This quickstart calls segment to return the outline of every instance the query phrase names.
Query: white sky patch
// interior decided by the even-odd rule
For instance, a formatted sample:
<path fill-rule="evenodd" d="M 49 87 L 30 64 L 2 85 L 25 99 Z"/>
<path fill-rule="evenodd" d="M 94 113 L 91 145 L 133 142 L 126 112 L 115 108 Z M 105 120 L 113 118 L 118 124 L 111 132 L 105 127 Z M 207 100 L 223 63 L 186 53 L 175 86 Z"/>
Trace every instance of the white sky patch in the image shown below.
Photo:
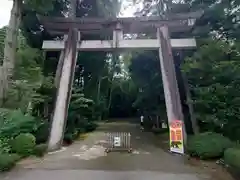
<path fill-rule="evenodd" d="M 120 11 L 120 15 L 118 16 L 123 17 L 133 17 L 135 12 L 140 8 L 142 8 L 141 5 L 142 7 L 142 3 L 134 4 L 130 1 L 130 2 L 127 0 L 123 0 L 122 6 Z"/>
<path fill-rule="evenodd" d="M 12 4 L 13 2 L 9 0 L 1 0 L 0 11 L 0 27 L 2 27 L 8 24 L 10 16 L 11 8 L 12 8 Z"/>
<path fill-rule="evenodd" d="M 9 19 L 10 18 L 10 14 L 12 6 L 12 0 L 1 0 L 0 13 L 0 28 L 4 26 L 8 25 Z M 132 17 L 134 16 L 134 12 L 139 8 L 140 8 L 140 5 L 133 5 L 132 2 L 130 2 L 126 0 L 124 0 L 123 4 L 122 5 L 121 12 L 119 16 L 122 17 Z"/>

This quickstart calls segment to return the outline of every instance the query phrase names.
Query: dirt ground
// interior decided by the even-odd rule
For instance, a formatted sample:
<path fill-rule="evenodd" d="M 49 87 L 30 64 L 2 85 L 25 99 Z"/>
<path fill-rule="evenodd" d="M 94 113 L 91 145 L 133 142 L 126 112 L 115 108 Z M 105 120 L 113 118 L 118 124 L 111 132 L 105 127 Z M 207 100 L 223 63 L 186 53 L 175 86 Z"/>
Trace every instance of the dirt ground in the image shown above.
<path fill-rule="evenodd" d="M 232 180 L 231 176 L 222 168 L 214 162 L 204 162 L 187 158 L 179 155 L 172 154 L 167 151 L 168 143 L 166 136 L 156 136 L 149 132 L 141 132 L 136 124 L 127 122 L 113 122 L 111 123 L 102 123 L 96 132 L 91 133 L 83 140 L 76 141 L 73 145 L 64 148 L 56 152 L 47 154 L 44 158 L 40 159 L 34 158 L 29 158 L 20 162 L 14 170 L 9 173 L 0 176 L 0 180 L 42 180 L 47 178 L 53 180 L 60 180 L 64 179 L 73 180 L 84 178 L 86 180 L 104 179 L 105 180 L 131 180 L 135 179 L 142 180 L 150 179 L 167 180 L 172 180 L 177 178 L 179 180 Z M 106 135 L 107 132 L 130 132 L 133 151 L 132 153 L 122 152 L 113 152 L 105 153 Z"/>

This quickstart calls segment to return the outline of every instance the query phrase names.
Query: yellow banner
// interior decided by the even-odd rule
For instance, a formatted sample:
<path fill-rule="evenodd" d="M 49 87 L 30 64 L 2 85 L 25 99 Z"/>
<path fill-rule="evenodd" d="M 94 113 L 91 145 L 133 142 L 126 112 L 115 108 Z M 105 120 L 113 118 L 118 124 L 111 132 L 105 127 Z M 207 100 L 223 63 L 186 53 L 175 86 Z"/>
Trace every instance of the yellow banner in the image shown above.
<path fill-rule="evenodd" d="M 174 120 L 170 125 L 169 129 L 170 133 L 170 151 L 176 153 L 184 154 L 184 150 L 183 137 L 183 125 L 182 121 L 178 120 Z"/>

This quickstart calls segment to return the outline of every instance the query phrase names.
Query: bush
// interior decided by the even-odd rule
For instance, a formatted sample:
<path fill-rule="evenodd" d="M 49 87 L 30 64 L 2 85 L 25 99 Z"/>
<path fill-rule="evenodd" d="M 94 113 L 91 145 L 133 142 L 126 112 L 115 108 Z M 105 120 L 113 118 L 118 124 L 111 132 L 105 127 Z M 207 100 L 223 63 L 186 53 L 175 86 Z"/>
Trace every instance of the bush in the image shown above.
<path fill-rule="evenodd" d="M 36 138 L 36 144 L 42 144 L 47 142 L 50 132 L 50 123 L 46 121 L 44 122 L 43 122 L 39 125 L 37 129 L 34 133 L 34 135 Z"/>
<path fill-rule="evenodd" d="M 13 167 L 14 167 L 17 161 L 20 160 L 20 156 L 16 154 L 0 154 L 0 171 L 5 171 L 9 170 Z"/>
<path fill-rule="evenodd" d="M 231 165 L 230 166 L 235 168 L 240 169 L 240 149 L 236 148 L 231 148 L 227 149 L 224 153 L 224 161 L 227 165 Z"/>
<path fill-rule="evenodd" d="M 208 159 L 217 158 L 223 156 L 225 150 L 228 148 L 232 147 L 233 143 L 227 138 L 225 137 L 220 134 L 209 132 L 205 133 L 202 133 L 189 138 L 187 145 L 187 152 L 192 156 L 200 157 L 202 159 Z"/>
<path fill-rule="evenodd" d="M 5 153 L 9 153 L 11 149 L 11 147 L 9 143 L 9 139 L 5 138 L 0 138 L 0 154 Z"/>
<path fill-rule="evenodd" d="M 97 127 L 98 126 L 95 122 L 89 121 L 91 122 L 88 122 L 85 128 L 86 133 L 87 132 L 91 132 L 94 131 Z"/>
<path fill-rule="evenodd" d="M 45 144 L 40 144 L 38 145 L 37 145 L 34 147 L 33 154 L 37 156 L 38 157 L 43 157 L 45 153 L 47 150 L 47 145 Z"/>
<path fill-rule="evenodd" d="M 70 133 L 66 133 L 64 136 L 64 142 L 69 145 L 70 144 L 72 144 L 74 139 L 73 136 L 74 135 Z"/>
<path fill-rule="evenodd" d="M 34 136 L 31 134 L 27 133 L 25 134 L 21 134 L 16 137 L 12 142 L 12 151 L 18 154 L 23 156 L 27 156 L 31 154 L 32 153 L 34 148 L 36 144 L 36 140 Z"/>
<path fill-rule="evenodd" d="M 25 115 L 19 110 L 6 110 L 0 109 L 0 137 L 8 138 L 9 139 L 14 138 L 20 134 L 23 133 L 30 133 L 37 129 L 37 125 L 36 121 L 34 117 L 29 115 Z"/>
<path fill-rule="evenodd" d="M 154 128 L 153 127 L 152 132 L 157 135 L 158 134 L 163 134 L 168 132 L 170 130 L 167 128 Z"/>

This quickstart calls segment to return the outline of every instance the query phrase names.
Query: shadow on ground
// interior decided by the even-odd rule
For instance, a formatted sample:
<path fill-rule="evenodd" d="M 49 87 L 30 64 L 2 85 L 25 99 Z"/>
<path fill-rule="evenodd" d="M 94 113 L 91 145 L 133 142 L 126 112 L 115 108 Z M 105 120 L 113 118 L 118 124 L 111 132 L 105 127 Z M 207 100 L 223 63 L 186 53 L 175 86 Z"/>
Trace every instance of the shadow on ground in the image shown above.
<path fill-rule="evenodd" d="M 33 158 L 27 159 L 19 163 L 15 171 L 8 176 L 8 180 L 30 180 L 35 173 L 36 177 L 38 172 L 42 172 L 42 180 L 45 173 L 50 173 L 49 170 L 53 171 L 59 175 L 64 172 L 67 173 L 73 172 L 73 177 L 68 180 L 77 179 L 75 176 L 79 176 L 85 173 L 88 174 L 85 179 L 96 179 L 112 180 L 125 179 L 123 180 L 132 179 L 150 179 L 169 180 L 178 178 L 178 180 L 194 180 L 211 179 L 204 170 L 190 165 L 181 155 L 173 155 L 165 151 L 161 147 L 161 140 L 151 133 L 147 132 L 141 132 L 136 124 L 123 121 L 119 122 L 101 123 L 98 129 L 94 132 L 89 134 L 89 136 L 84 140 L 75 142 L 72 146 L 67 147 L 58 152 L 48 154 L 42 159 L 35 159 Z M 130 132 L 133 151 L 132 153 L 123 153 L 115 152 L 105 153 L 105 149 L 102 144 L 106 139 L 105 132 Z M 66 176 L 66 174 L 56 178 L 56 174 L 51 176 L 53 180 L 61 179 Z M 129 176 L 124 178 L 125 173 L 117 175 L 116 172 L 122 172 L 122 171 L 126 172 Z M 18 172 L 25 172 L 25 176 L 21 179 Z M 109 179 L 108 176 L 113 173 L 116 177 Z M 150 172 L 154 173 L 147 178 L 144 177 Z M 93 174 L 99 172 L 99 175 L 93 176 Z M 142 172 L 137 175 L 133 172 Z M 140 174 L 145 172 L 147 173 L 140 176 Z"/>

